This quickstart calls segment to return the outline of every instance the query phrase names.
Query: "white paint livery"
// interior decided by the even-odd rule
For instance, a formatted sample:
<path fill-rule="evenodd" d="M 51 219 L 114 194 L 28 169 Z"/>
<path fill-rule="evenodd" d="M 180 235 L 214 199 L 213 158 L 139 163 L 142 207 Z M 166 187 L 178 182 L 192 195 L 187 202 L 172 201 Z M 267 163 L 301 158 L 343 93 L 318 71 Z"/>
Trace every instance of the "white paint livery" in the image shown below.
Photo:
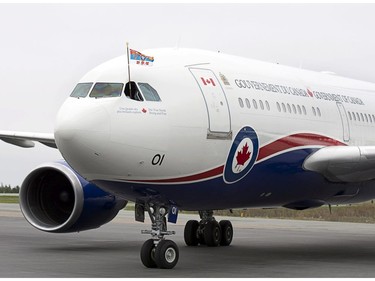
<path fill-rule="evenodd" d="M 228 150 L 231 144 L 231 134 L 241 129 L 244 125 L 251 124 L 259 136 L 260 143 L 263 144 L 294 133 L 308 132 L 331 137 L 348 145 L 374 145 L 375 134 L 373 129 L 375 120 L 370 120 L 375 112 L 373 95 L 375 88 L 372 84 L 329 75 L 215 53 L 187 50 L 147 50 L 156 58 L 153 67 L 131 66 L 131 80 L 142 82 L 146 81 L 160 93 L 162 102 L 140 102 L 123 97 L 113 99 L 69 98 L 62 107 L 58 115 L 55 136 L 60 150 L 67 161 L 83 176 L 89 180 L 102 179 L 137 180 L 158 180 L 186 176 L 206 171 L 225 163 Z M 127 67 L 126 56 L 108 62 L 96 68 L 83 77 L 80 82 L 127 82 Z M 245 80 L 292 88 L 313 91 L 314 97 L 261 90 L 254 88 L 240 88 L 236 85 Z M 151 161 L 155 154 L 166 154 L 163 166 L 152 166 Z M 349 122 L 348 112 L 359 113 L 363 120 Z M 320 93 L 328 93 L 340 98 L 338 102 L 329 100 Z M 226 85 L 218 79 L 221 74 L 230 82 Z M 201 78 L 212 79 L 213 83 L 205 85 Z M 350 99 L 360 99 L 364 104 L 351 103 Z M 312 108 L 319 108 L 321 117 L 313 113 Z M 244 106 L 240 107 L 238 99 L 242 99 Z M 246 99 L 250 102 L 251 109 L 246 106 Z M 281 111 L 276 108 L 280 103 Z M 345 101 L 340 97 L 349 97 Z M 266 101 L 270 109 L 266 109 Z M 147 112 L 141 113 L 144 108 Z M 284 113 L 283 103 L 286 109 Z"/>

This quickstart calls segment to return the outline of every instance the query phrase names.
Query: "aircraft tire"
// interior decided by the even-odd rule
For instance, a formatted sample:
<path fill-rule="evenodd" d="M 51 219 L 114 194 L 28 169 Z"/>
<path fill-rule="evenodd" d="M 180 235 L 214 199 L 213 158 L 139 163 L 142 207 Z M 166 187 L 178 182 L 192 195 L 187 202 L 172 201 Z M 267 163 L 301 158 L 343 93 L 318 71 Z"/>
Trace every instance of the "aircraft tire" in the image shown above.
<path fill-rule="evenodd" d="M 171 269 L 177 264 L 179 257 L 179 251 L 178 247 L 173 241 L 169 240 L 161 240 L 157 246 L 155 252 L 155 261 L 157 266 L 162 269 Z"/>
<path fill-rule="evenodd" d="M 221 232 L 221 238 L 220 245 L 223 246 L 228 246 L 231 244 L 233 237 L 233 228 L 231 222 L 228 220 L 223 220 L 218 224 L 220 224 Z"/>
<path fill-rule="evenodd" d="M 148 239 L 143 245 L 141 249 L 141 255 L 140 253 L 141 260 L 144 266 L 148 268 L 156 268 L 157 266 L 157 265 L 155 261 L 155 249 L 154 240 L 152 239 Z"/>
<path fill-rule="evenodd" d="M 215 247 L 219 245 L 221 240 L 221 231 L 219 223 L 216 221 L 208 221 L 206 225 L 204 231 L 204 240 L 207 246 L 211 247 Z"/>
<path fill-rule="evenodd" d="M 199 242 L 199 237 L 198 239 L 197 233 L 199 226 L 199 225 L 198 221 L 194 220 L 190 220 L 186 223 L 184 231 L 184 239 L 187 246 L 197 246 Z"/>

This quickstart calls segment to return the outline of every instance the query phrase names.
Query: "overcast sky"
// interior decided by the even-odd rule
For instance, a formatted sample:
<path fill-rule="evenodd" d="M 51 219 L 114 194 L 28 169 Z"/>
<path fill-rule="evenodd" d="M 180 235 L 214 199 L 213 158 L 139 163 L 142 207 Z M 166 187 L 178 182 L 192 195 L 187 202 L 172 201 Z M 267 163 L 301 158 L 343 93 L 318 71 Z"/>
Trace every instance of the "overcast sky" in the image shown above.
<path fill-rule="evenodd" d="M 53 132 L 55 116 L 60 106 L 83 75 L 92 68 L 109 59 L 124 54 L 126 41 L 130 42 L 132 48 L 141 50 L 146 48 L 175 47 L 179 41 L 179 47 L 199 48 L 231 54 L 319 71 L 332 71 L 348 77 L 375 82 L 375 43 L 373 30 L 375 25 L 375 4 L 218 4 L 82 4 L 0 4 L 0 130 L 44 132 Z M 39 164 L 62 158 L 56 150 L 40 145 L 33 149 L 23 149 L 0 142 L 0 182 L 13 185 L 21 184 L 28 172 Z"/>

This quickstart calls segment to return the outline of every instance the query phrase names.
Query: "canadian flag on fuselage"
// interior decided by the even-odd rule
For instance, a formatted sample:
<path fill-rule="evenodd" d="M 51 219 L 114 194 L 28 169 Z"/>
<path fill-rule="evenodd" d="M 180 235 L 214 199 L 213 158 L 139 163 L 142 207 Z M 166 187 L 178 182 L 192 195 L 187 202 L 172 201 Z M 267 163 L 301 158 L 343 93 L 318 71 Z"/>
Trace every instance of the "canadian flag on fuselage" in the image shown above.
<path fill-rule="evenodd" d="M 207 78 L 201 77 L 201 79 L 203 83 L 205 86 L 209 85 L 216 86 L 216 85 L 213 79 L 211 78 Z"/>

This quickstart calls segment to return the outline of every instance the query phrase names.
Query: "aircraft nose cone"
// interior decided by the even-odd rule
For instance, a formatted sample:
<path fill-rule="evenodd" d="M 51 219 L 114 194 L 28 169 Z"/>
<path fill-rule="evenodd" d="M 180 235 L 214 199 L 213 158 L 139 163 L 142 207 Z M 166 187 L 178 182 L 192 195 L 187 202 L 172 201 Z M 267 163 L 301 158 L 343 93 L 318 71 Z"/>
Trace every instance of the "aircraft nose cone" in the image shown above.
<path fill-rule="evenodd" d="M 70 99 L 64 103 L 57 116 L 55 130 L 55 138 L 58 148 L 66 155 L 71 155 L 78 147 L 83 145 L 94 148 L 97 136 L 107 134 L 110 127 L 109 124 L 110 119 L 104 107 L 99 104 L 85 104 L 78 100 L 70 100 Z"/>
<path fill-rule="evenodd" d="M 56 141 L 59 142 L 59 140 L 65 140 L 65 141 L 73 139 L 73 138 L 75 134 L 75 123 L 73 118 L 69 115 L 64 115 L 60 114 L 62 115 L 58 117 L 55 128 L 55 133 L 54 131 Z"/>

